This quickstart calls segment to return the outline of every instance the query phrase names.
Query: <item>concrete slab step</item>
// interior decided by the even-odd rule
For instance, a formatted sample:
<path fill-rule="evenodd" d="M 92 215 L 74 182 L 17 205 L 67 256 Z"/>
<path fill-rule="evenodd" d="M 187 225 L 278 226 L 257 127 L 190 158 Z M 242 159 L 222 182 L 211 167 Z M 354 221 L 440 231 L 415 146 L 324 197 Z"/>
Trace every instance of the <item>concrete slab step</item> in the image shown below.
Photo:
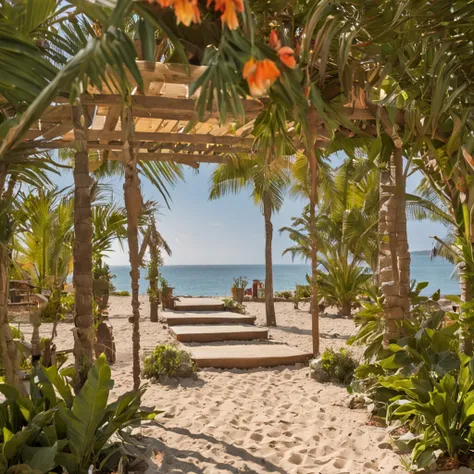
<path fill-rule="evenodd" d="M 224 303 L 220 300 L 215 299 L 211 298 L 184 298 L 184 297 L 175 302 L 175 311 L 182 311 L 186 312 L 193 311 L 224 311 Z"/>
<path fill-rule="evenodd" d="M 248 369 L 262 367 L 271 367 L 281 365 L 293 365 L 297 363 L 306 363 L 312 356 L 312 354 L 304 352 L 294 347 L 276 343 L 264 343 L 250 342 L 245 344 L 230 344 L 186 345 L 186 349 L 190 351 L 194 360 L 199 367 L 230 368 Z"/>
<path fill-rule="evenodd" d="M 203 342 L 226 341 L 268 339 L 268 329 L 264 328 L 259 328 L 252 325 L 244 324 L 222 324 L 214 325 L 203 324 L 199 325 L 184 325 L 174 326 L 170 328 L 170 332 L 175 336 L 178 341 L 183 342 Z"/>
<path fill-rule="evenodd" d="M 253 325 L 255 321 L 255 317 L 229 312 L 195 312 L 191 313 L 189 312 L 180 314 L 175 312 L 173 313 L 165 312 L 161 314 L 163 319 L 169 326 L 184 325 L 211 324 L 249 324 Z"/>

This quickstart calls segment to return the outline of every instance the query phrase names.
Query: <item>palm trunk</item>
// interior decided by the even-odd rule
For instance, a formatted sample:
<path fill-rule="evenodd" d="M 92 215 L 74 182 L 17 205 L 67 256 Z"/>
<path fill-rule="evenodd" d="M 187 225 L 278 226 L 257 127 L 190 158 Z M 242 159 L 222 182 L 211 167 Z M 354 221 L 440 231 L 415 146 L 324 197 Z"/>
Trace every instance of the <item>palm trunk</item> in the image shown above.
<path fill-rule="evenodd" d="M 20 393 L 25 394 L 25 389 L 19 378 L 20 362 L 19 352 L 13 338 L 10 326 L 8 322 L 8 303 L 9 281 L 8 277 L 9 259 L 7 247 L 4 243 L 0 243 L 0 347 L 2 360 L 5 372 L 5 379 L 8 384 L 18 389 Z"/>
<path fill-rule="evenodd" d="M 309 212 L 309 222 L 311 267 L 311 309 L 312 331 L 312 341 L 313 355 L 316 356 L 320 353 L 319 327 L 319 307 L 318 294 L 317 271 L 317 257 L 318 249 L 317 242 L 316 219 L 317 189 L 317 164 L 316 155 L 312 144 L 310 151 L 310 164 L 311 186 Z"/>
<path fill-rule="evenodd" d="M 273 279 L 272 256 L 272 249 L 273 227 L 271 220 L 271 216 L 272 212 L 271 207 L 271 199 L 267 192 L 265 192 L 263 198 L 263 205 L 265 224 L 265 294 L 266 320 L 267 326 L 277 326 L 273 296 Z"/>
<path fill-rule="evenodd" d="M 405 179 L 403 172 L 402 150 L 396 147 L 391 157 L 390 171 L 382 171 L 380 177 L 380 185 L 379 244 L 380 248 L 379 259 L 379 275 L 382 291 L 385 297 L 384 309 L 385 309 L 386 326 L 384 338 L 384 344 L 386 345 L 400 337 L 400 330 L 398 321 L 404 319 L 409 313 L 410 265 L 410 255 L 408 249 L 406 226 L 406 212 Z"/>
<path fill-rule="evenodd" d="M 463 302 L 468 302 L 472 301 L 473 295 L 473 286 L 467 275 L 462 271 L 459 276 L 459 280 L 461 292 L 461 298 Z M 463 334 L 463 350 L 466 355 L 472 356 L 474 351 L 473 336 L 474 336 L 469 330 Z M 462 309 L 459 310 L 462 311 Z"/>
<path fill-rule="evenodd" d="M 93 362 L 94 330 L 92 308 L 93 289 L 92 280 L 92 242 L 91 191 L 92 179 L 89 174 L 89 164 L 85 134 L 84 118 L 82 106 L 73 106 L 73 120 L 76 149 L 74 161 L 74 225 L 75 239 L 73 253 L 74 264 L 73 269 L 73 283 L 75 288 L 74 349 L 76 376 L 74 385 L 77 392 L 85 383 L 89 369 Z"/>
<path fill-rule="evenodd" d="M 131 145 L 134 135 L 134 127 L 131 110 L 126 105 L 122 112 L 123 148 L 123 154 L 122 158 L 125 166 L 125 175 L 124 192 L 125 204 L 127 212 L 127 229 L 129 249 L 130 270 L 132 293 L 132 317 L 128 320 L 133 324 L 132 339 L 133 361 L 133 377 L 134 389 L 140 388 L 140 343 L 139 322 L 140 318 L 139 303 L 139 279 L 140 275 L 139 268 L 140 264 L 139 257 L 138 226 L 138 221 L 142 206 L 142 201 L 140 189 L 140 183 L 137 170 L 137 157 L 135 151 Z"/>

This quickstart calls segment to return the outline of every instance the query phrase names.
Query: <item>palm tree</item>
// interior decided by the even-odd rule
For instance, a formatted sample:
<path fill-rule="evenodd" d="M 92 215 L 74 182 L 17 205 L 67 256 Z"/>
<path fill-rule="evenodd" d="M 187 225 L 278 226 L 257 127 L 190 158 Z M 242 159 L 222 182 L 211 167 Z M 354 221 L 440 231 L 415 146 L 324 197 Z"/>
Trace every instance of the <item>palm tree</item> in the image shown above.
<path fill-rule="evenodd" d="M 290 163 L 288 157 L 283 156 L 269 162 L 266 158 L 260 155 L 253 156 L 243 155 L 233 155 L 224 163 L 218 166 L 212 174 L 209 198 L 213 200 L 231 193 L 236 193 L 246 189 L 250 191 L 251 196 L 256 204 L 260 205 L 263 212 L 265 224 L 265 267 L 266 271 L 265 284 L 266 320 L 268 326 L 276 326 L 276 319 L 273 298 L 272 246 L 273 230 L 271 219 L 273 213 L 279 211 L 283 203 L 284 193 L 289 185 L 289 169 Z"/>
<path fill-rule="evenodd" d="M 19 223 L 14 241 L 14 261 L 19 264 L 22 271 L 28 273 L 34 284 L 42 289 L 48 290 L 54 293 L 61 289 L 72 267 L 73 225 L 73 202 L 57 188 L 52 188 L 48 190 L 38 190 L 37 194 L 22 194 L 21 207 L 17 216 Z"/>

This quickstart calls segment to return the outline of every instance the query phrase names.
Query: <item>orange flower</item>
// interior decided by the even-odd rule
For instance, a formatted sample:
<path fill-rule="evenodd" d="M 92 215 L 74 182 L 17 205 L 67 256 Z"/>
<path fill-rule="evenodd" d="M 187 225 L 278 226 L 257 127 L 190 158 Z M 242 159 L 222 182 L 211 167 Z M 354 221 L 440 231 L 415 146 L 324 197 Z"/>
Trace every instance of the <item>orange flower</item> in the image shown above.
<path fill-rule="evenodd" d="M 200 13 L 199 9 L 197 5 L 197 0 L 161 0 L 165 2 L 174 1 L 174 11 L 177 18 L 177 24 L 183 23 L 186 26 L 190 26 L 191 23 L 200 23 Z"/>
<path fill-rule="evenodd" d="M 165 8 L 173 5 L 174 1 L 175 0 L 157 0 L 157 3 L 163 8 Z M 154 0 L 147 0 L 150 2 L 148 3 L 153 3 Z"/>
<path fill-rule="evenodd" d="M 229 29 L 233 30 L 238 28 L 239 24 L 237 16 L 237 12 L 243 13 L 244 7 L 243 0 L 215 0 L 215 5 L 214 10 L 222 12 L 221 19 L 222 23 L 227 25 Z M 207 5 L 209 7 L 213 0 L 208 0 Z"/>
<path fill-rule="evenodd" d="M 281 42 L 279 39 L 278 35 L 275 30 L 272 30 L 270 34 L 270 39 L 269 43 L 271 48 L 277 51 L 281 48 Z"/>
<path fill-rule="evenodd" d="M 296 68 L 296 62 L 294 50 L 291 48 L 286 46 L 281 48 L 278 51 L 278 55 L 281 62 L 288 67 L 292 69 Z"/>
<path fill-rule="evenodd" d="M 244 66 L 242 75 L 247 81 L 251 95 L 255 97 L 260 97 L 266 93 L 266 92 L 273 84 L 280 75 L 280 72 L 274 62 L 268 59 L 265 59 L 261 61 L 255 61 L 252 57 Z"/>

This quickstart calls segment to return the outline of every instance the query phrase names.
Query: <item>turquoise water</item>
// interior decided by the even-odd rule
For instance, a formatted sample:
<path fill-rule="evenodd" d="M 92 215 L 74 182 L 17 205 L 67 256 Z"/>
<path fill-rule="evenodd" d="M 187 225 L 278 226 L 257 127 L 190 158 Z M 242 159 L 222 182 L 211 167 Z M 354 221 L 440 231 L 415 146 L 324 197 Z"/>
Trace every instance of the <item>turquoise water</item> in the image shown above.
<path fill-rule="evenodd" d="M 250 287 L 253 279 L 265 280 L 265 265 L 177 265 L 175 266 L 166 266 L 161 269 L 162 274 L 175 289 L 175 294 L 180 295 L 203 296 L 224 296 L 229 295 L 233 277 L 244 276 L 248 278 Z M 451 278 L 454 266 L 439 258 L 431 260 L 428 252 L 412 254 L 411 278 L 420 281 L 430 281 L 429 286 L 424 290 L 424 294 L 431 294 L 440 288 L 442 294 L 458 294 L 459 290 L 457 280 Z M 305 274 L 310 272 L 310 265 L 294 265 L 274 265 L 273 271 L 274 279 L 274 291 L 280 291 L 294 289 L 297 284 L 306 284 Z M 130 290 L 129 268 L 125 266 L 112 266 L 111 271 L 115 275 L 114 284 L 119 291 Z M 141 268 L 140 293 L 145 293 L 149 282 L 144 278 L 147 271 Z"/>

